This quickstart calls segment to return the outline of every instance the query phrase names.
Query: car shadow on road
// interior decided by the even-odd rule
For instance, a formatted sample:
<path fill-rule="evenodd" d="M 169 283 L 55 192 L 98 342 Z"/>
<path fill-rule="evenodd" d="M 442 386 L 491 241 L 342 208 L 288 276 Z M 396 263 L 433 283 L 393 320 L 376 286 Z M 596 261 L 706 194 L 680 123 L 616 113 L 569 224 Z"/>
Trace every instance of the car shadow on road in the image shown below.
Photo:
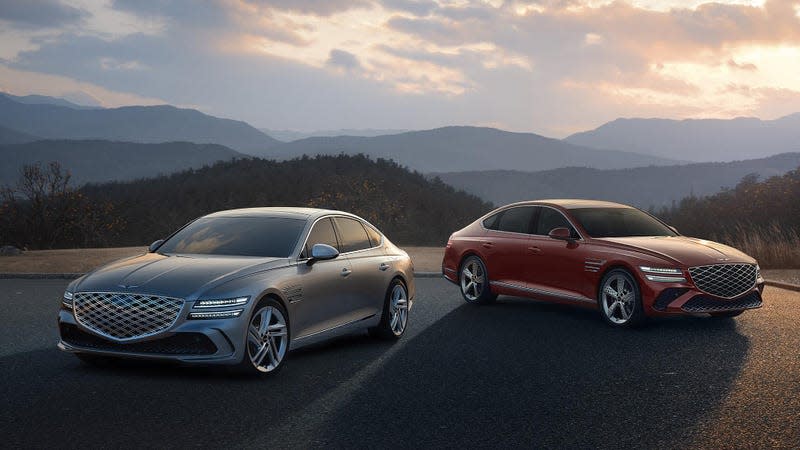
<path fill-rule="evenodd" d="M 0 386 L 1 419 L 4 445 L 29 447 L 77 447 L 85 445 L 104 447 L 132 446 L 161 448 L 194 446 L 223 447 L 248 435 L 247 430 L 267 430 L 270 423 L 278 423 L 293 411 L 299 410 L 337 387 L 387 350 L 389 344 L 369 338 L 362 334 L 345 337 L 293 352 L 280 372 L 269 378 L 236 374 L 223 368 L 185 367 L 144 362 L 124 362 L 105 367 L 92 367 L 54 348 L 22 353 L 0 358 L 6 380 L 13 380 Z"/>
<path fill-rule="evenodd" d="M 556 448 L 677 447 L 690 444 L 694 434 L 710 424 L 703 423 L 723 401 L 747 357 L 748 339 L 738 332 L 735 320 L 688 318 L 650 321 L 644 329 L 615 330 L 601 321 L 598 312 L 502 296 L 496 304 L 483 306 L 465 304 L 453 310 L 406 343 L 338 411 L 330 416 L 313 441 L 325 447 L 430 447 L 551 447 Z"/>

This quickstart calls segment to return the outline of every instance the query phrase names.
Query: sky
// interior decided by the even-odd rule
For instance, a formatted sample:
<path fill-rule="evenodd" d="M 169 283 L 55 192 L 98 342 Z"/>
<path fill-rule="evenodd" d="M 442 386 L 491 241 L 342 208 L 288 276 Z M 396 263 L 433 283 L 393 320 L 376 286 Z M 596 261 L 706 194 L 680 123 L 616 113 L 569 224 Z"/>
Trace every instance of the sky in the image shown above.
<path fill-rule="evenodd" d="M 198 109 L 211 115 L 244 120 L 259 128 L 305 130 L 348 128 L 427 129 L 448 125 L 488 126 L 560 137 L 595 127 L 619 117 L 718 118 L 753 116 L 770 119 L 800 111 L 800 0 L 537 0 L 533 1 L 389 0 L 0 0 L 0 90 L 18 95 L 37 93 L 112 107 L 135 104 L 171 104 Z"/>

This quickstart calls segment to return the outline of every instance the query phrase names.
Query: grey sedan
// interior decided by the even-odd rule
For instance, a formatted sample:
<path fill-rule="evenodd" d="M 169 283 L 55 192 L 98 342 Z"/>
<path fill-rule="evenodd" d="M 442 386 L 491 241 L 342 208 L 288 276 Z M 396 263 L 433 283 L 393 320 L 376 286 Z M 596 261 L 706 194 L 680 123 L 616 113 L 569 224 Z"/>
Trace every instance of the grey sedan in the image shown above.
<path fill-rule="evenodd" d="M 409 256 L 363 219 L 345 212 L 303 208 L 253 208 L 218 212 L 196 219 L 164 240 L 155 241 L 146 254 L 108 264 L 72 282 L 64 294 L 58 320 L 61 339 L 58 347 L 92 364 L 118 357 L 169 360 L 184 363 L 237 365 L 244 370 L 270 373 L 280 368 L 289 350 L 363 328 L 376 338 L 397 339 L 405 332 L 414 294 L 413 266 Z"/>

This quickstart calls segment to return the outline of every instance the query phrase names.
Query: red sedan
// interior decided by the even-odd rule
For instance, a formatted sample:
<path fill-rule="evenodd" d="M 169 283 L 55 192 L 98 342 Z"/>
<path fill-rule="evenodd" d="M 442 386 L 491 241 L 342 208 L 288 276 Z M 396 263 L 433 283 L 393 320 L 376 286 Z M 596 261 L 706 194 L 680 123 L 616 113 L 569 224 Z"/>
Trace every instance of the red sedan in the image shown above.
<path fill-rule="evenodd" d="M 521 296 L 597 308 L 606 322 L 615 326 L 634 326 L 653 316 L 709 314 L 714 317 L 731 317 L 761 306 L 764 282 L 757 261 L 735 248 L 710 241 L 682 236 L 673 228 L 647 213 L 629 206 L 608 202 L 584 200 L 543 200 L 511 204 L 493 211 L 453 234 L 448 241 L 442 265 L 443 276 L 460 286 L 463 297 L 468 303 L 490 303 L 500 295 Z"/>

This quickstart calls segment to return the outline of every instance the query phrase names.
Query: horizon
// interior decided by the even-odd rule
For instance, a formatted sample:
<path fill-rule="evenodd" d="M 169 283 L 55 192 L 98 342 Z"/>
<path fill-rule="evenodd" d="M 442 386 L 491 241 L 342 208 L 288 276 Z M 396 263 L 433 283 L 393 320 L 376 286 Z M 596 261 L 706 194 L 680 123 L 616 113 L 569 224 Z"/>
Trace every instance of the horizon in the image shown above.
<path fill-rule="evenodd" d="M 127 0 L 47 0 L 35 6 L 20 0 L 7 2 L 0 14 L 4 38 L 0 44 L 0 89 L 15 95 L 34 94 L 61 97 L 79 104 L 109 106 L 166 104 L 195 109 L 213 116 L 241 120 L 261 129 L 308 132 L 342 129 L 433 129 L 448 125 L 492 127 L 513 132 L 530 132 L 559 139 L 620 118 L 715 119 L 754 117 L 767 121 L 795 113 L 800 102 L 800 80 L 790 74 L 800 72 L 800 4 L 794 0 L 737 0 L 715 1 L 635 0 L 615 2 L 591 0 L 523 2 L 381 1 L 334 2 L 222 1 L 191 9 L 177 0 L 155 6 Z"/>

